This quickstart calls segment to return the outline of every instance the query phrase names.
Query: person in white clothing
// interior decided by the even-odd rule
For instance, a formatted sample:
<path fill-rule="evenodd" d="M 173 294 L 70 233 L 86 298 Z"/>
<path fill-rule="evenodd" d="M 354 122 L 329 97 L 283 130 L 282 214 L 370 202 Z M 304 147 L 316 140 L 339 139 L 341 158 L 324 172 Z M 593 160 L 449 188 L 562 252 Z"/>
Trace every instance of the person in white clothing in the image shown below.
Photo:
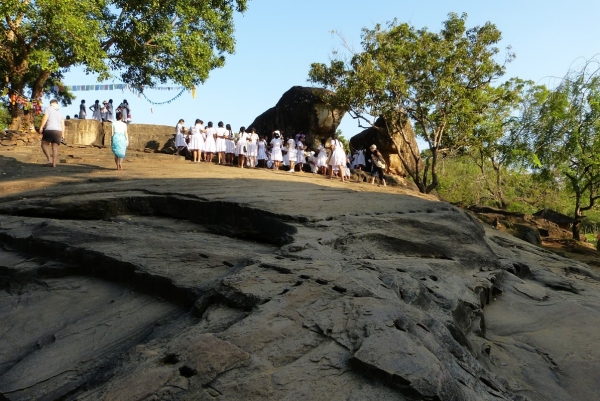
<path fill-rule="evenodd" d="M 216 136 L 217 136 L 215 128 L 214 129 L 213 124 L 210 120 L 207 125 L 206 131 L 206 137 L 204 147 L 205 162 L 212 162 L 213 154 L 216 153 Z"/>
<path fill-rule="evenodd" d="M 344 149 L 343 143 L 339 140 L 337 134 L 334 134 L 331 143 L 331 147 L 332 153 L 329 162 L 329 164 L 331 167 L 329 179 L 333 179 L 334 166 L 337 166 L 341 177 L 341 181 L 344 182 L 344 168 L 346 164 L 346 155 Z"/>
<path fill-rule="evenodd" d="M 224 127 L 224 122 L 220 121 L 216 130 L 216 140 L 215 138 L 216 146 L 217 160 L 217 164 L 225 164 L 226 140 L 228 136 L 228 131 Z"/>
<path fill-rule="evenodd" d="M 204 140 L 202 136 L 203 126 L 203 121 L 198 119 L 195 121 L 195 125 L 190 128 L 190 142 L 188 148 L 192 153 L 192 162 L 197 164 L 200 160 L 200 153 L 203 147 Z"/>
<path fill-rule="evenodd" d="M 183 150 L 187 149 L 187 144 L 184 135 L 186 130 L 184 124 L 184 119 L 180 119 L 177 124 L 175 128 L 175 150 L 176 148 L 175 155 L 180 155 Z M 124 119 L 124 113 L 123 116 Z"/>
<path fill-rule="evenodd" d="M 244 166 L 245 158 L 248 151 L 248 141 L 249 135 L 246 131 L 245 127 L 241 126 L 238 138 L 235 149 L 235 154 L 238 159 L 238 167 L 243 168 Z"/>
<path fill-rule="evenodd" d="M 277 130 L 273 132 L 273 138 L 270 143 L 271 151 L 271 159 L 273 162 L 273 168 L 278 171 L 280 163 L 283 161 L 282 147 L 283 145 L 280 132 Z"/>
<path fill-rule="evenodd" d="M 258 147 L 258 143 L 259 137 L 256 133 L 256 129 L 252 128 L 248 137 L 247 146 L 247 152 L 246 156 L 249 167 L 253 168 L 257 166 Z"/>
<path fill-rule="evenodd" d="M 298 167 L 299 172 L 303 172 L 303 167 L 306 161 L 306 158 L 305 153 L 306 147 L 303 143 L 305 137 L 302 133 L 298 139 L 296 145 L 297 158 L 296 162 Z"/>
<path fill-rule="evenodd" d="M 227 132 L 225 144 L 226 144 L 226 149 L 225 153 L 226 157 L 226 164 L 232 166 L 235 156 L 236 151 L 236 147 L 235 136 L 233 132 L 230 124 L 226 124 L 226 130 Z"/>
<path fill-rule="evenodd" d="M 257 143 L 257 155 L 258 167 L 266 168 L 266 162 L 268 159 L 267 150 L 267 143 L 265 137 L 260 137 L 259 141 Z"/>
<path fill-rule="evenodd" d="M 289 138 L 287 142 L 287 154 L 288 162 L 290 167 L 288 171 L 289 172 L 293 173 L 294 172 L 294 168 L 297 157 L 295 141 L 293 138 Z"/>

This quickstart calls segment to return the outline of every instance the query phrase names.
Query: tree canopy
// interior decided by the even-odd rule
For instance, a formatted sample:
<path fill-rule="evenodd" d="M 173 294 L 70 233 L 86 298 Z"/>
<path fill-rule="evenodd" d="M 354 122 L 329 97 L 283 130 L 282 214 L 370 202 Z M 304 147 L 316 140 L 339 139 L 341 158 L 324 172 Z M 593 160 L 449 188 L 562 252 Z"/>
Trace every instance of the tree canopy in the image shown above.
<path fill-rule="evenodd" d="M 533 150 L 539 159 L 539 170 L 550 180 L 555 180 L 558 173 L 565 180 L 573 195 L 573 216 L 575 220 L 573 227 L 573 237 L 579 239 L 579 228 L 584 212 L 593 208 L 600 197 L 600 63 L 594 60 L 587 63 L 579 70 L 569 72 L 557 88 L 550 92 L 539 111 L 531 133 Z"/>
<path fill-rule="evenodd" d="M 423 162 L 420 151 L 411 147 L 410 154 L 400 155 L 404 166 L 415 183 L 422 192 L 431 192 L 438 184 L 437 164 L 440 151 L 457 148 L 467 145 L 486 108 L 506 96 L 505 89 L 491 86 L 493 82 L 505 73 L 504 63 L 512 60 L 513 55 L 509 50 L 500 64 L 496 59 L 500 52 L 496 46 L 501 39 L 501 32 L 491 23 L 471 28 L 466 27 L 467 15 L 451 13 L 438 34 L 425 29 L 417 29 L 406 23 L 392 22 L 385 28 L 377 24 L 374 29 L 364 28 L 362 34 L 362 52 L 352 54 L 348 61 L 337 57 L 328 64 L 313 63 L 309 73 L 309 80 L 335 92 L 329 101 L 337 106 L 346 107 L 361 127 L 373 126 L 377 117 L 383 117 L 387 125 L 388 132 L 398 133 L 408 139 L 404 129 L 407 118 L 414 124 L 416 133 L 429 145 L 428 157 Z"/>
<path fill-rule="evenodd" d="M 146 87 L 169 81 L 191 88 L 207 80 L 210 71 L 223 66 L 226 54 L 233 53 L 235 44 L 233 19 L 234 13 L 246 11 L 247 0 L 77 0 L 1 0 L 0 5 L 0 88 L 6 87 L 22 93 L 30 89 L 32 98 L 39 98 L 47 81 L 52 75 L 57 76 L 75 66 L 82 66 L 89 72 L 97 73 L 102 80 L 116 75 L 123 83 Z"/>

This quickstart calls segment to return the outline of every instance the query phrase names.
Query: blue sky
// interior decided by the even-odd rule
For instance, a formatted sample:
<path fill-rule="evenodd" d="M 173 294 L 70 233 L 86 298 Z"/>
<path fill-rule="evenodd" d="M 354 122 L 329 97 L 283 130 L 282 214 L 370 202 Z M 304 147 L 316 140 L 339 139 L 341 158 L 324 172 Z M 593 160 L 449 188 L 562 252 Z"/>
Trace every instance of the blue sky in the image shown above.
<path fill-rule="evenodd" d="M 355 50 L 360 51 L 360 32 L 362 27 L 370 27 L 395 19 L 434 31 L 439 31 L 449 12 L 468 13 L 468 27 L 491 21 L 503 32 L 502 48 L 510 44 L 517 57 L 507 68 L 506 78 L 516 76 L 552 86 L 573 66 L 600 53 L 600 31 L 597 27 L 600 16 L 600 4 L 598 0 L 547 1 L 527 0 L 484 1 L 434 0 L 409 1 L 403 0 L 300 0 L 249 0 L 247 12 L 236 16 L 236 53 L 228 57 L 224 68 L 213 71 L 205 84 L 198 88 L 195 100 L 188 91 L 169 105 L 154 106 L 130 92 L 115 91 L 75 92 L 78 97 L 72 106 L 66 108 L 66 114 L 76 114 L 80 100 L 85 99 L 89 107 L 95 99 L 104 100 L 113 99 L 116 104 L 125 98 L 131 105 L 134 123 L 175 125 L 179 118 L 184 118 L 187 126 L 197 118 L 209 121 L 230 123 L 236 129 L 243 125 L 247 126 L 259 115 L 276 104 L 282 94 L 294 85 L 310 86 L 307 80 L 310 64 L 314 62 L 328 62 L 333 51 L 342 49 L 342 41 L 333 31 L 339 32 Z M 85 75 L 80 69 L 74 69 L 66 75 L 65 85 L 97 84 L 94 77 Z M 145 90 L 146 97 L 155 102 L 167 101 L 178 92 Z M 340 128 L 347 139 L 361 131 L 348 115 L 342 122 Z"/>

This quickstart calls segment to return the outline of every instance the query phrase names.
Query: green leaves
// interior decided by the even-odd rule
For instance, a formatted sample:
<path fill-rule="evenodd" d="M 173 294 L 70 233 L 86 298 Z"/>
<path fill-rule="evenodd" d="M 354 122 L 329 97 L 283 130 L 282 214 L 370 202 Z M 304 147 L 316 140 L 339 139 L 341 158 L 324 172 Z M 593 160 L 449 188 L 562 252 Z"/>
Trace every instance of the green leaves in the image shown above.
<path fill-rule="evenodd" d="M 441 149 L 457 149 L 468 144 L 475 126 L 479 123 L 486 108 L 500 100 L 502 93 L 498 93 L 490 84 L 504 74 L 504 66 L 493 59 L 500 52 L 496 46 L 502 37 L 500 31 L 491 23 L 468 29 L 466 25 L 467 16 L 451 13 L 439 33 L 430 32 L 425 28 L 418 30 L 406 23 L 392 22 L 385 28 L 378 24 L 372 29 L 364 28 L 362 32 L 362 52 L 353 54 L 349 61 L 334 59 L 329 66 L 322 64 L 313 64 L 309 72 L 309 80 L 335 92 L 330 102 L 337 106 L 349 109 L 351 113 L 362 121 L 373 123 L 378 116 L 383 116 L 393 132 L 402 132 L 406 117 L 414 123 L 416 132 L 428 145 L 431 151 L 431 168 L 422 170 L 418 150 L 407 156 L 415 159 L 404 164 L 413 166 L 408 172 L 422 192 L 429 192 L 437 186 L 437 151 Z M 509 51 L 504 62 L 511 61 L 514 56 Z"/>

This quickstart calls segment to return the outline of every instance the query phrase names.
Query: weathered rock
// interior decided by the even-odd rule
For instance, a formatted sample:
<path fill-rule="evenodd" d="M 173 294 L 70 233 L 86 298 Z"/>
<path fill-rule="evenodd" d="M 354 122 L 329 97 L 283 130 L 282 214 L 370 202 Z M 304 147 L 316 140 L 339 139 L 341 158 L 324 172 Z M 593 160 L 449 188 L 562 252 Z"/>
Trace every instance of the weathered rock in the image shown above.
<path fill-rule="evenodd" d="M 598 390 L 600 306 L 600 275 L 585 266 L 478 223 L 470 214 L 442 202 L 412 196 L 339 187 L 329 187 L 302 181 L 293 182 L 295 192 L 282 187 L 283 174 L 239 171 L 207 165 L 204 177 L 173 179 L 163 164 L 164 178 L 144 178 L 143 167 L 128 179 L 87 175 L 81 180 L 0 197 L 0 393 L 9 400 L 313 400 L 562 400 L 595 399 Z M 20 171 L 45 169 L 7 161 L 2 165 Z M 139 153 L 153 163 L 173 156 Z M 228 178 L 211 178 L 227 169 Z"/>
<path fill-rule="evenodd" d="M 0 144 L 3 146 L 14 146 L 18 143 L 14 140 L 2 140 L 4 141 L 0 141 Z"/>
<path fill-rule="evenodd" d="M 302 131 L 306 136 L 306 145 L 313 150 L 333 136 L 346 111 L 331 108 L 324 103 L 322 96 L 326 93 L 325 89 L 294 86 L 283 95 L 276 105 L 259 116 L 250 125 L 247 129 L 256 128 L 258 135 L 270 135 L 275 130 L 283 131 L 285 137 L 291 137 Z"/>
<path fill-rule="evenodd" d="M 413 154 L 418 156 L 420 154 L 414 133 L 411 123 L 407 120 L 404 127 L 404 136 L 399 132 L 389 133 L 383 118 L 379 118 L 375 123 L 373 127 L 369 128 L 354 136 L 349 140 L 354 149 L 364 149 L 367 153 L 366 159 L 368 160 L 369 149 L 371 145 L 375 144 L 386 160 L 389 173 L 406 177 L 408 173 L 402 161 L 402 160 L 414 170 L 416 163 Z"/>

